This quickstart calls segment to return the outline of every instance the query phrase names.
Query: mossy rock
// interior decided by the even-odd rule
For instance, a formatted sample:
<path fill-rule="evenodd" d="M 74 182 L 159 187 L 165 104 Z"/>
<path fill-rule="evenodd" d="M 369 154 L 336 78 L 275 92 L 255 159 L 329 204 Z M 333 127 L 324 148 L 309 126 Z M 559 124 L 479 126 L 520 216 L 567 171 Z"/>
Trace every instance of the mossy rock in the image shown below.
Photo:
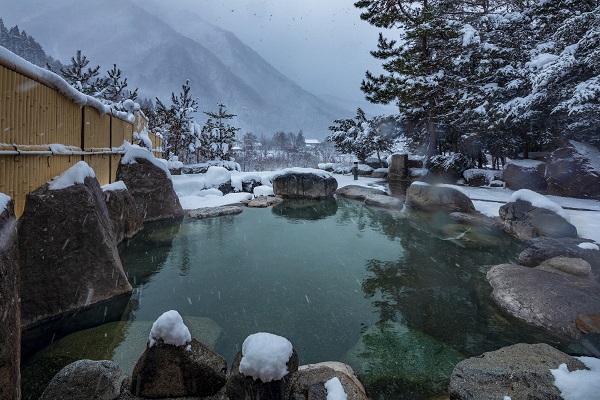
<path fill-rule="evenodd" d="M 395 387 L 400 387 L 404 390 L 409 389 L 421 397 L 432 395 L 445 391 L 452 371 L 455 365 L 464 358 L 461 354 L 443 343 L 419 331 L 411 329 L 399 323 L 388 321 L 379 323 L 370 327 L 347 353 L 345 359 L 357 372 L 361 380 L 366 386 L 371 388 L 378 387 L 387 392 Z M 368 393 L 372 397 L 377 397 L 378 393 Z"/>

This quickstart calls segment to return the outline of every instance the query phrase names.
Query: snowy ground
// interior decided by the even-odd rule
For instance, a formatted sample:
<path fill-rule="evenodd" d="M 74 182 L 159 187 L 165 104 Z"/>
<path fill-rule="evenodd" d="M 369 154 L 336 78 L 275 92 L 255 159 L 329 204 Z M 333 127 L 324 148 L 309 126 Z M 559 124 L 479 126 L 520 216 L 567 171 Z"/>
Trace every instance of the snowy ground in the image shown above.
<path fill-rule="evenodd" d="M 184 209 L 193 209 L 205 207 L 214 207 L 223 205 L 234 204 L 250 199 L 252 195 L 248 193 L 233 193 L 223 196 L 221 192 L 214 189 L 204 190 L 207 185 L 205 174 L 185 175 L 172 177 L 177 194 Z M 561 197 L 557 196 L 546 196 L 551 200 L 563 207 L 569 215 L 572 224 L 576 226 L 580 237 L 590 239 L 600 244 L 600 201 Z M 484 214 L 491 216 L 498 216 L 499 207 L 508 202 L 514 192 L 510 189 L 496 188 L 477 188 L 449 185 L 460 190 L 472 199 L 476 209 Z M 339 187 L 351 185 L 367 186 L 385 189 L 381 184 L 382 180 L 365 177 L 360 177 L 355 181 L 352 175 L 346 175 L 334 174 Z M 240 181 L 245 176 L 252 176 L 256 179 L 260 179 L 265 186 L 269 186 L 275 171 L 243 173 L 233 171 L 231 175 L 232 181 Z"/>

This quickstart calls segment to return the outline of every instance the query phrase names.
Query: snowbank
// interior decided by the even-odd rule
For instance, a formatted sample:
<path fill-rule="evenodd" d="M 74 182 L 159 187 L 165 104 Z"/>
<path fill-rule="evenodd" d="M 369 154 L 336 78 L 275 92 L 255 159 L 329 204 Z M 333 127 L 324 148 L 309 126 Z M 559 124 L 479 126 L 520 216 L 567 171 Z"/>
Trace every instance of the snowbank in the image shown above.
<path fill-rule="evenodd" d="M 93 170 L 87 163 L 83 161 L 79 161 L 74 165 L 64 172 L 59 176 L 54 178 L 50 181 L 49 186 L 49 190 L 58 190 L 66 188 L 72 186 L 76 184 L 83 184 L 86 177 L 90 177 L 95 178 L 95 174 Z"/>
<path fill-rule="evenodd" d="M 242 347 L 242 359 L 239 367 L 239 371 L 246 376 L 251 376 L 254 380 L 259 379 L 264 383 L 282 379 L 288 372 L 287 363 L 292 355 L 293 348 L 291 343 L 286 338 L 269 333 L 260 332 L 248 336 L 244 341 Z"/>
<path fill-rule="evenodd" d="M 0 215 L 7 207 L 7 206 L 11 199 L 11 197 L 5 194 L 0 192 Z"/>
<path fill-rule="evenodd" d="M 162 339 L 164 343 L 179 346 L 187 344 L 191 341 L 191 335 L 189 330 L 184 323 L 180 314 L 176 310 L 171 310 L 164 313 L 153 323 L 149 337 L 149 347 L 151 347 L 155 344 L 157 340 Z"/>
<path fill-rule="evenodd" d="M 121 159 L 121 164 L 133 164 L 137 163 L 135 159 L 143 159 L 147 160 L 157 167 L 164 171 L 170 179 L 171 175 L 166 165 L 158 159 L 148 150 L 137 145 L 133 145 L 126 141 L 124 141 L 120 148 L 124 153 Z"/>
<path fill-rule="evenodd" d="M 122 181 L 116 181 L 116 182 L 102 186 L 102 190 L 106 192 L 109 191 L 123 190 L 127 190 L 127 188 L 124 182 Z"/>
<path fill-rule="evenodd" d="M 325 386 L 327 392 L 327 396 L 326 400 L 347 400 L 347 396 L 344 391 L 343 387 L 338 377 L 335 377 L 325 382 L 324 386 Z"/>
<path fill-rule="evenodd" d="M 206 183 L 205 182 L 206 187 L 218 187 L 221 185 L 230 181 L 232 176 L 231 172 L 227 169 L 223 167 L 216 166 L 212 166 L 208 168 L 208 169 L 205 175 Z"/>
<path fill-rule="evenodd" d="M 207 195 L 202 197 L 198 196 L 189 196 L 179 197 L 180 203 L 184 210 L 191 210 L 208 207 L 217 207 L 221 206 L 241 203 L 252 199 L 253 195 L 249 193 L 232 193 L 225 195 L 216 189 L 213 189 L 221 195 Z"/>
<path fill-rule="evenodd" d="M 263 185 L 262 185 L 255 188 L 254 187 L 253 193 L 255 197 L 268 196 L 274 196 L 273 188 L 271 186 Z"/>
<path fill-rule="evenodd" d="M 520 189 L 513 193 L 510 198 L 508 203 L 518 201 L 516 200 L 521 200 L 526 201 L 530 203 L 535 207 L 543 208 L 554 212 L 562 217 L 567 221 L 570 222 L 570 217 L 561 206 L 554 202 L 550 200 L 546 197 L 531 190 L 527 189 Z"/>
<path fill-rule="evenodd" d="M 566 400 L 583 400 L 598 399 L 600 392 L 600 359 L 589 357 L 576 357 L 581 361 L 590 369 L 588 370 L 579 370 L 570 372 L 564 363 L 560 365 L 557 369 L 550 370 L 555 379 L 554 385 L 560 390 L 562 397 Z"/>

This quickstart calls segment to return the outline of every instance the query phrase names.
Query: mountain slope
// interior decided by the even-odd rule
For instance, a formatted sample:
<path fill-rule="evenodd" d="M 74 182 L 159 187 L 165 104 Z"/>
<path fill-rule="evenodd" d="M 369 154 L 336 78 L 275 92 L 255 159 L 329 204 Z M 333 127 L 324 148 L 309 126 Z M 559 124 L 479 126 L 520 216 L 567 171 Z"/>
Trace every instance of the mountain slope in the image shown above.
<path fill-rule="evenodd" d="M 123 70 L 131 87 L 139 87 L 140 96 L 168 100 L 172 91 L 178 92 L 185 80 L 189 79 L 193 95 L 199 99 L 200 111 L 215 110 L 217 102 L 224 102 L 230 111 L 238 115 L 235 123 L 245 132 L 264 133 L 269 135 L 279 130 L 298 132 L 301 128 L 307 137 L 323 138 L 327 133 L 327 128 L 333 120 L 346 112 L 329 105 L 301 88 L 279 72 L 231 33 L 211 25 L 183 10 L 163 13 L 146 5 L 142 7 L 128 0 L 92 0 L 83 2 L 70 0 L 42 3 L 38 0 L 20 0 L 18 9 L 22 10 L 35 9 L 35 13 L 25 16 L 8 4 L 4 9 L 5 23 L 16 23 L 39 41 L 47 52 L 65 62 L 79 49 L 95 64 L 100 64 L 105 71 L 115 63 Z M 196 118 L 202 124 L 206 118 L 201 113 Z"/>

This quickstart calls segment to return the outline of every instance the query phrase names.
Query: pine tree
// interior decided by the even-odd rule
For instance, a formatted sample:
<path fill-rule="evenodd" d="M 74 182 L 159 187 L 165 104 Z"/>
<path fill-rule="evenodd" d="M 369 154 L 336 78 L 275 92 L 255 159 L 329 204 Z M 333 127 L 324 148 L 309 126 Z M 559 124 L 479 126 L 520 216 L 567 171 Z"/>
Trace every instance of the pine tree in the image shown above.
<path fill-rule="evenodd" d="M 236 132 L 240 129 L 229 125 L 226 121 L 234 118 L 237 115 L 226 112 L 226 106 L 221 103 L 218 104 L 219 110 L 216 112 L 204 112 L 208 117 L 207 121 L 202 128 L 199 140 L 199 146 L 198 150 L 199 156 L 209 160 L 229 160 L 231 157 L 231 149 L 236 137 Z"/>
<path fill-rule="evenodd" d="M 113 63 L 113 68 L 107 72 L 106 84 L 106 88 L 103 93 L 103 98 L 111 102 L 116 103 L 129 99 L 136 101 L 137 98 L 137 88 L 132 92 L 126 89 L 128 85 L 126 77 L 122 78 L 122 71 Z"/>
<path fill-rule="evenodd" d="M 196 152 L 198 145 L 198 136 L 192 120 L 192 114 L 198 110 L 197 100 L 191 97 L 189 81 L 186 80 L 186 83 L 182 85 L 182 91 L 177 95 L 173 92 L 171 96 L 171 104 L 168 108 L 156 97 L 156 131 L 162 135 L 164 139 L 163 144 L 167 157 L 176 156 L 183 162 L 189 162 L 190 156 Z"/>
<path fill-rule="evenodd" d="M 452 0 L 426 0 L 414 1 L 402 0 L 391 2 L 387 0 L 359 0 L 354 6 L 365 10 L 360 17 L 378 27 L 387 29 L 396 28 L 396 39 L 389 39 L 379 34 L 378 50 L 370 52 L 374 57 L 383 61 L 382 67 L 387 73 L 376 76 L 368 71 L 361 87 L 368 100 L 375 103 L 386 103 L 395 102 L 406 120 L 413 128 L 407 134 L 412 136 L 414 141 L 424 145 L 428 156 L 438 152 L 438 131 L 441 126 L 452 120 L 452 105 L 456 98 L 457 86 L 461 81 L 454 74 L 456 67 L 453 62 L 459 57 L 457 53 L 460 24 L 450 18 L 459 12 L 459 2 Z"/>
<path fill-rule="evenodd" d="M 99 65 L 93 68 L 86 68 L 90 62 L 87 57 L 81 54 L 81 50 L 77 50 L 76 56 L 71 57 L 71 64 L 59 70 L 65 80 L 79 91 L 90 96 L 101 97 L 106 87 L 106 79 L 98 77 L 100 67 Z"/>

